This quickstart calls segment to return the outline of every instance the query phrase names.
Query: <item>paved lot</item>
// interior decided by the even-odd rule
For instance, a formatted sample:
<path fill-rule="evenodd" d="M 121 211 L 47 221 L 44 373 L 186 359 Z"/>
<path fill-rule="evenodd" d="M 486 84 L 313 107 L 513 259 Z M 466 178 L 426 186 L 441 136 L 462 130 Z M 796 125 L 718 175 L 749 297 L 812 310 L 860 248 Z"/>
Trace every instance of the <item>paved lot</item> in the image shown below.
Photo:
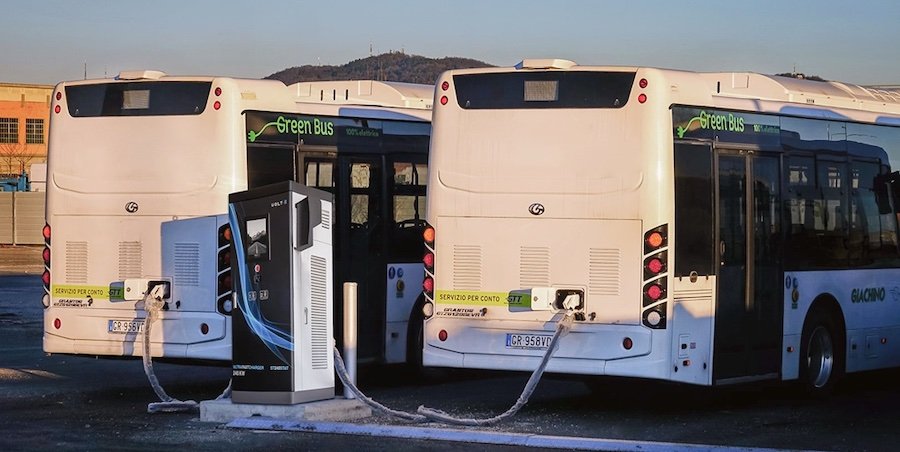
<path fill-rule="evenodd" d="M 20 268 L 32 274 L 0 276 L 0 450 L 158 450 L 170 447 L 186 447 L 199 451 L 277 449 L 306 450 L 452 450 L 475 447 L 488 450 L 516 450 L 510 447 L 428 441 L 226 429 L 219 425 L 199 422 L 198 413 L 147 414 L 147 404 L 156 400 L 138 361 L 100 359 L 44 354 L 41 350 L 42 319 L 39 247 L 23 249 L 0 248 L 2 268 Z M 723 389 L 701 388 L 638 380 L 597 379 L 594 393 L 582 380 L 547 374 L 529 403 L 515 418 L 486 431 L 752 447 L 860 451 L 892 451 L 900 441 L 900 370 L 851 376 L 830 400 L 808 400 L 796 395 L 790 386 L 752 386 Z M 413 412 L 421 404 L 465 417 L 490 417 L 503 411 L 515 401 L 528 376 L 523 374 L 456 371 L 443 373 L 430 380 L 419 380 L 395 368 L 364 370 L 361 383 L 368 395 L 392 407 Z M 175 397 L 202 400 L 215 397 L 228 382 L 229 368 L 156 363 L 157 373 L 166 390 Z M 378 415 L 365 423 L 404 424 Z"/>
<path fill-rule="evenodd" d="M 43 248 L 42 246 L 24 246 L 0 245 L 0 275 L 5 274 L 33 274 L 40 275 L 44 269 L 41 255 Z"/>

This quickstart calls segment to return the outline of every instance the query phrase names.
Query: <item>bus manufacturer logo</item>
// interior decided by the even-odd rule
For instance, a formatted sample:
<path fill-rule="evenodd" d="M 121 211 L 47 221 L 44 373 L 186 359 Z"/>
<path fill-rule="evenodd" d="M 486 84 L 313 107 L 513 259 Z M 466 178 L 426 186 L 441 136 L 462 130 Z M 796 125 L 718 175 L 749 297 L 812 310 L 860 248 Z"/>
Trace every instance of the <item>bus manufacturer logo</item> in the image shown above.
<path fill-rule="evenodd" d="M 544 213 L 545 209 L 545 208 L 542 204 L 538 203 L 533 203 L 528 208 L 529 212 L 533 215 L 540 215 Z"/>
<path fill-rule="evenodd" d="M 129 213 L 134 213 L 138 211 L 139 207 L 137 203 L 133 201 L 129 202 L 125 205 L 125 210 Z"/>

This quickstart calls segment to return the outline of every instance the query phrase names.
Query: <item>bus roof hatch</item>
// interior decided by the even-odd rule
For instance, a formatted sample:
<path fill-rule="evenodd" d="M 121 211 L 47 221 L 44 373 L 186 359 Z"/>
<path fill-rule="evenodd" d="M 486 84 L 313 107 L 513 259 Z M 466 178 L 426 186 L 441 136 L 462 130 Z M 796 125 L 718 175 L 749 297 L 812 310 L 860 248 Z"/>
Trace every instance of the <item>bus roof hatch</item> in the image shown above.
<path fill-rule="evenodd" d="M 158 80 L 166 75 L 163 71 L 147 70 L 142 70 L 140 71 L 124 71 L 120 72 L 116 78 L 118 80 Z"/>
<path fill-rule="evenodd" d="M 526 69 L 568 69 L 578 64 L 570 60 L 558 59 L 524 59 L 514 67 L 519 70 Z"/>

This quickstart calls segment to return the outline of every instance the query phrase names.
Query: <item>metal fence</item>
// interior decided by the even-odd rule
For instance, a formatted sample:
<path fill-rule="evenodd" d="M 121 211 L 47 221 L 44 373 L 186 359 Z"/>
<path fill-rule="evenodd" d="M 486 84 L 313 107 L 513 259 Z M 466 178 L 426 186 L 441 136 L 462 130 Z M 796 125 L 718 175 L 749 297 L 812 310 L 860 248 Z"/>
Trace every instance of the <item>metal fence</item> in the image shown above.
<path fill-rule="evenodd" d="M 44 243 L 41 231 L 45 222 L 45 192 L 0 192 L 0 244 L 31 245 L 39 245 Z"/>

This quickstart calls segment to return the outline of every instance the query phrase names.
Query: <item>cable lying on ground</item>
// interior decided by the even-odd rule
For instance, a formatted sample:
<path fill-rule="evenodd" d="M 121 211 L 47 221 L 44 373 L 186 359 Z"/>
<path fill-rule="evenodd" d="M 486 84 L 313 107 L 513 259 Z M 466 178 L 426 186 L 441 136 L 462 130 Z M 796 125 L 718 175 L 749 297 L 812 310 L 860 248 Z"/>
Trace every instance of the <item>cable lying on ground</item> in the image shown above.
<path fill-rule="evenodd" d="M 550 359 L 558 346 L 558 340 L 570 330 L 573 319 L 572 313 L 565 313 L 558 321 L 556 331 L 539 365 L 531 375 L 516 403 L 503 413 L 494 417 L 483 419 L 468 418 L 468 419 L 454 417 L 445 412 L 420 405 L 415 414 L 391 409 L 373 400 L 361 392 L 350 380 L 338 349 L 334 347 L 335 369 L 337 374 L 345 386 L 349 388 L 356 397 L 377 411 L 392 416 L 416 423 L 435 422 L 452 425 L 473 426 L 483 426 L 495 424 L 515 415 L 528 401 L 535 389 Z"/>

